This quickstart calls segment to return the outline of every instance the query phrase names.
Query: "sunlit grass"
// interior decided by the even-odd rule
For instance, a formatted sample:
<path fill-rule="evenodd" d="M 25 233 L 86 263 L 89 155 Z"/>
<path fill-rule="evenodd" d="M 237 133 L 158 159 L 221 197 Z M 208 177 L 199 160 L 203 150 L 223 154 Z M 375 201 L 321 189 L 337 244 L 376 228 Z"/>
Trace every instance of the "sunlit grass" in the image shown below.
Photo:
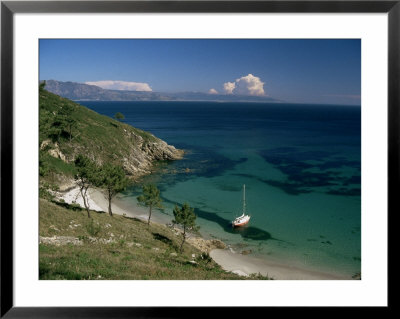
<path fill-rule="evenodd" d="M 163 280 L 182 279 L 244 279 L 235 274 L 226 272 L 212 260 L 202 260 L 201 252 L 189 244 L 185 244 L 183 254 L 179 253 L 180 237 L 165 225 L 153 224 L 148 228 L 146 223 L 139 220 L 116 215 L 112 217 L 105 213 L 91 212 L 93 222 L 101 229 L 94 237 L 89 233 L 86 226 L 91 223 L 85 212 L 79 209 L 67 209 L 68 204 L 58 204 L 50 202 L 44 199 L 40 199 L 40 236 L 44 237 L 63 236 L 68 236 L 81 239 L 82 245 L 67 244 L 59 246 L 48 244 L 39 244 L 39 279 L 116 279 L 159 279 Z M 113 241 L 106 244 L 100 240 L 111 240 Z"/>

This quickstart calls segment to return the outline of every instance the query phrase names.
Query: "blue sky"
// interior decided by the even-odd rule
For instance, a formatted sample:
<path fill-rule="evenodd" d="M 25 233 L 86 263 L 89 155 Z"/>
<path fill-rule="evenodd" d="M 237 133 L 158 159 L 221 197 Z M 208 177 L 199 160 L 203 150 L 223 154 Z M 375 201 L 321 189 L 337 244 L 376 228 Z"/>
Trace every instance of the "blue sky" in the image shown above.
<path fill-rule="evenodd" d="M 360 105 L 361 85 L 361 41 L 356 39 L 314 40 L 265 40 L 261 39 L 231 40 L 105 40 L 47 40 L 40 40 L 40 79 L 78 82 L 121 81 L 112 83 L 115 87 L 129 81 L 137 89 L 161 92 L 181 92 L 190 91 L 226 94 L 239 94 L 264 95 L 289 102 L 301 103 L 353 104 Z"/>

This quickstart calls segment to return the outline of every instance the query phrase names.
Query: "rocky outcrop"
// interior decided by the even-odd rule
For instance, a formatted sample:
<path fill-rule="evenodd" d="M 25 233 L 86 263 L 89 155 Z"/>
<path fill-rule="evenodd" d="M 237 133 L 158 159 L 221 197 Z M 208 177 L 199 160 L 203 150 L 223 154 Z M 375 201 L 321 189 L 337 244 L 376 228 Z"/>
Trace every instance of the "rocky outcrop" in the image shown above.
<path fill-rule="evenodd" d="M 169 161 L 182 159 L 185 151 L 177 149 L 173 146 L 168 144 L 164 141 L 153 136 L 151 141 L 145 139 L 134 132 L 129 132 L 128 130 L 124 130 L 126 135 L 120 137 L 129 139 L 130 141 L 128 149 L 123 150 L 124 155 L 120 158 L 116 159 L 124 169 L 126 173 L 132 177 L 139 177 L 151 173 L 153 166 L 156 161 Z M 99 164 L 103 164 L 96 155 L 85 149 L 80 145 L 75 145 L 73 153 L 68 157 L 62 152 L 58 143 L 53 143 L 49 140 L 44 140 L 40 146 L 40 150 L 47 150 L 48 154 L 67 163 L 73 162 L 76 155 L 79 154 L 85 154 L 94 160 Z"/>
<path fill-rule="evenodd" d="M 67 245 L 71 245 L 80 246 L 84 244 L 84 241 L 78 238 L 70 236 L 61 236 L 45 237 L 39 236 L 39 243 L 42 244 L 60 246 Z M 91 244 L 113 244 L 117 242 L 111 237 L 109 239 L 103 238 L 96 238 L 90 236 L 86 238 L 86 241 Z"/>
<path fill-rule="evenodd" d="M 59 145 L 57 142 L 53 144 L 50 140 L 46 140 L 42 142 L 40 146 L 40 150 L 44 150 L 47 149 L 47 152 L 53 157 L 58 158 L 65 162 L 67 162 L 67 158 L 66 157 L 62 152 L 59 147 Z"/>
<path fill-rule="evenodd" d="M 227 247 L 225 243 L 218 239 L 205 239 L 201 237 L 197 234 L 189 232 L 190 233 L 186 233 L 186 242 L 195 247 L 201 251 L 207 253 L 214 249 L 224 249 Z M 182 236 L 183 234 L 183 230 L 172 223 L 169 223 L 165 225 L 170 228 L 176 236 Z"/>
<path fill-rule="evenodd" d="M 39 243 L 43 244 L 47 244 L 59 246 L 64 245 L 70 244 L 75 245 L 81 245 L 84 243 L 77 238 L 70 236 L 62 236 L 44 237 L 40 236 L 39 239 Z"/>
<path fill-rule="evenodd" d="M 142 151 L 149 155 L 152 159 L 157 160 L 174 160 L 181 159 L 183 155 L 183 151 L 181 150 L 177 150 L 174 146 L 170 145 L 169 145 L 165 142 L 161 140 L 157 141 L 159 142 L 153 143 L 146 143 L 142 144 Z"/>
<path fill-rule="evenodd" d="M 50 155 L 56 158 L 58 158 L 65 162 L 67 162 L 66 156 L 61 152 L 57 143 L 55 143 L 55 147 L 54 149 L 50 149 L 48 152 Z"/>
<path fill-rule="evenodd" d="M 40 145 L 41 156 L 48 155 L 68 163 L 73 163 L 76 157 L 81 154 L 86 156 L 99 165 L 106 163 L 112 163 L 123 167 L 127 175 L 134 179 L 152 172 L 155 162 L 181 159 L 184 152 L 149 133 L 122 122 L 100 114 L 83 106 L 43 90 L 40 94 L 40 124 L 39 128 L 42 141 Z M 65 122 L 66 116 L 75 122 L 71 129 Z M 59 175 L 64 174 L 53 165 L 52 169 Z M 65 110 L 69 111 L 68 116 L 64 114 Z M 44 162 L 47 157 L 42 157 Z"/>
<path fill-rule="evenodd" d="M 122 158 L 122 165 L 125 171 L 130 175 L 136 177 L 150 173 L 153 167 L 154 161 L 160 161 L 177 160 L 182 159 L 185 151 L 176 148 L 157 138 L 153 137 L 152 141 L 145 140 L 139 135 L 132 132 L 127 132 L 133 141 L 131 148 L 125 157 Z"/>
<path fill-rule="evenodd" d="M 211 239 L 207 240 L 200 237 L 191 237 L 187 239 L 187 242 L 197 248 L 203 252 L 205 252 L 209 253 L 211 250 L 216 249 L 225 249 L 226 247 L 225 243 L 217 239 Z"/>

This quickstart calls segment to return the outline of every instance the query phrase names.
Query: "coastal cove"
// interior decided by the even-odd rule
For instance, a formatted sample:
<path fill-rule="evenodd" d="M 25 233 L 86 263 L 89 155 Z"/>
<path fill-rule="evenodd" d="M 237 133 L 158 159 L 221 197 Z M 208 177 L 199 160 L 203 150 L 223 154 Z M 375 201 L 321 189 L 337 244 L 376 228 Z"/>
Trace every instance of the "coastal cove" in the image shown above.
<path fill-rule="evenodd" d="M 274 260 L 251 256 L 237 252 L 230 248 L 219 249 L 209 245 L 210 249 L 206 249 L 214 260 L 225 270 L 242 276 L 247 277 L 253 274 L 260 274 L 276 280 L 335 280 L 352 279 L 340 274 L 335 274 L 303 268 L 296 267 L 289 263 L 285 264 L 274 261 Z M 147 222 L 148 211 L 140 207 L 127 206 L 123 200 L 119 199 L 113 205 L 113 210 L 115 214 L 122 215 L 131 218 L 136 218 Z M 89 204 L 92 210 L 102 212 L 107 211 L 108 203 L 106 197 L 102 190 L 98 189 L 91 189 L 89 197 Z M 77 203 L 83 207 L 83 201 L 79 194 L 78 188 L 73 188 L 67 191 L 59 193 L 59 198 L 65 202 L 70 204 Z M 198 234 L 189 234 L 188 243 L 204 251 L 207 241 L 198 236 Z M 153 222 L 161 227 L 171 224 L 166 214 L 155 214 Z"/>
<path fill-rule="evenodd" d="M 127 124 L 151 133 L 179 149 L 186 150 L 182 160 L 160 163 L 153 173 L 142 178 L 141 183 L 154 183 L 160 188 L 165 210 L 154 212 L 154 220 L 161 224 L 171 223 L 173 205 L 188 202 L 195 210 L 201 235 L 207 239 L 220 239 L 229 247 L 225 250 L 214 250 L 209 254 L 225 269 L 242 274 L 259 273 L 278 279 L 350 279 L 361 272 L 361 140 L 360 135 L 361 107 L 351 106 L 250 103 L 236 102 L 121 102 L 77 101 L 81 104 L 101 114 L 113 117 L 116 112 L 123 112 Z M 139 184 L 117 196 L 113 203 L 115 213 L 145 219 L 148 211 L 137 206 L 136 198 L 141 192 Z M 247 190 L 248 210 L 252 217 L 250 224 L 243 229 L 232 229 L 229 222 L 239 213 L 241 206 L 241 190 L 244 183 Z M 90 195 L 94 204 L 104 211 L 106 202 L 101 192 L 94 192 Z"/>

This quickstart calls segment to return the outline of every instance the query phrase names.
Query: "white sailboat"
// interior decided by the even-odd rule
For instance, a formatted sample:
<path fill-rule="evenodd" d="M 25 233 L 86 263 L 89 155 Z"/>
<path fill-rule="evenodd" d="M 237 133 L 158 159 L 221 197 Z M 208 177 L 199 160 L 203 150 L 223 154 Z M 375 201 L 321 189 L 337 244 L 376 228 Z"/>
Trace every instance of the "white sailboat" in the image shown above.
<path fill-rule="evenodd" d="M 232 226 L 235 227 L 239 227 L 245 225 L 249 222 L 250 218 L 250 216 L 246 213 L 246 209 L 245 190 L 245 185 L 243 185 L 243 202 L 242 215 L 236 218 L 232 221 Z"/>

